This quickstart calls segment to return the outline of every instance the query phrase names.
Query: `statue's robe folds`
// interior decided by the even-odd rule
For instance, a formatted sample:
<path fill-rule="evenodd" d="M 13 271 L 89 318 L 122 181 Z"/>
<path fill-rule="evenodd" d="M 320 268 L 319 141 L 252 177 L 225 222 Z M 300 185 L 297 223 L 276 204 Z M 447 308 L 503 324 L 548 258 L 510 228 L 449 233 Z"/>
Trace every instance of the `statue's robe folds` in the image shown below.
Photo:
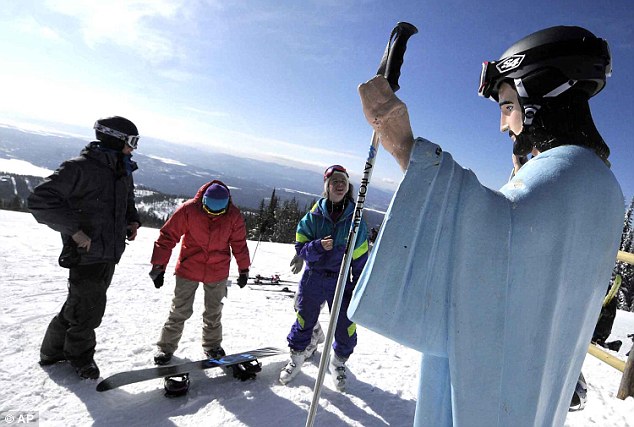
<path fill-rule="evenodd" d="M 500 191 L 493 191 L 481 185 L 474 174 L 460 166 L 436 145 L 420 138 L 415 143 L 409 167 L 391 203 L 377 241 L 355 291 L 347 314 L 353 321 L 422 353 L 415 426 L 491 427 L 496 426 L 562 426 L 615 262 L 623 224 L 624 202 L 621 189 L 611 171 L 592 150 L 576 146 L 562 146 L 547 151 L 530 160 Z"/>

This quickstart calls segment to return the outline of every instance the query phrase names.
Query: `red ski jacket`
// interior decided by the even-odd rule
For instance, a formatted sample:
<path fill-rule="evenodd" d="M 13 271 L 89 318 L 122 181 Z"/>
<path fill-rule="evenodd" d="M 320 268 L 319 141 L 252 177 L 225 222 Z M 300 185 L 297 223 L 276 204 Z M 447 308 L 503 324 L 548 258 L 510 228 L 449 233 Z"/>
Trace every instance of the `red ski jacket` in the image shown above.
<path fill-rule="evenodd" d="M 215 180 L 202 186 L 194 198 L 187 201 L 179 207 L 161 229 L 159 237 L 155 243 L 151 261 L 152 265 L 167 265 L 173 248 L 183 237 L 179 258 L 175 270 L 175 275 L 194 281 L 206 283 L 219 281 L 228 278 L 232 252 L 240 271 L 248 270 L 250 265 L 249 253 L 246 241 L 246 230 L 244 221 L 240 210 L 230 202 L 226 213 L 218 216 L 209 215 L 203 210 L 202 199 L 207 187 L 214 183 L 220 184 L 226 187 L 221 181 Z"/>

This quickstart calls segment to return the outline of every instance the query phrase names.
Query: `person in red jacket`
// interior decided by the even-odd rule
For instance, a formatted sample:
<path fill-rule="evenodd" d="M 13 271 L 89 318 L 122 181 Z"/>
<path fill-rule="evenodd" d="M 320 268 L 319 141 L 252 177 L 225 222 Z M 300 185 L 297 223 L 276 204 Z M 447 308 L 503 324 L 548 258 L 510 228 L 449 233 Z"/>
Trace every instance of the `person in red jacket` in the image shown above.
<path fill-rule="evenodd" d="M 239 277 L 237 283 L 241 289 L 247 283 L 250 261 L 249 253 L 246 241 L 246 228 L 241 212 L 231 201 L 229 188 L 222 182 L 215 180 L 202 186 L 194 198 L 187 201 L 179 207 L 161 229 L 159 237 L 155 243 L 151 261 L 153 266 L 150 275 L 157 289 L 163 285 L 165 271 L 173 248 L 182 239 L 181 249 L 175 270 L 176 281 L 175 292 L 169 316 L 163 327 L 157 344 L 158 350 L 154 357 L 155 364 L 162 365 L 169 363 L 182 335 L 185 321 L 192 315 L 195 293 L 201 281 L 203 285 L 205 302 L 204 306 L 202 344 L 206 356 L 210 358 L 220 358 L 226 354 L 221 346 L 222 336 L 221 314 L 223 305 L 222 301 L 227 295 L 227 283 L 232 252 L 239 269 Z"/>

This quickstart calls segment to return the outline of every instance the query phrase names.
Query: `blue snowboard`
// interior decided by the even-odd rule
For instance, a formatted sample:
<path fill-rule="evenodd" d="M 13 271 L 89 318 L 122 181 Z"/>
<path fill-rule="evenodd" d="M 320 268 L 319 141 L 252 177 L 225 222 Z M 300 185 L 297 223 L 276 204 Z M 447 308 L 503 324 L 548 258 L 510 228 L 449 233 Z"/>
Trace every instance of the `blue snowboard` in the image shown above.
<path fill-rule="evenodd" d="M 261 358 L 285 353 L 285 350 L 272 347 L 266 347 L 250 351 L 228 355 L 218 359 L 206 359 L 174 365 L 157 367 L 123 372 L 115 374 L 101 381 L 97 386 L 96 390 L 100 392 L 117 388 L 121 386 L 158 378 L 180 375 L 197 370 L 202 370 L 217 367 L 231 366 L 240 363 L 252 361 Z"/>

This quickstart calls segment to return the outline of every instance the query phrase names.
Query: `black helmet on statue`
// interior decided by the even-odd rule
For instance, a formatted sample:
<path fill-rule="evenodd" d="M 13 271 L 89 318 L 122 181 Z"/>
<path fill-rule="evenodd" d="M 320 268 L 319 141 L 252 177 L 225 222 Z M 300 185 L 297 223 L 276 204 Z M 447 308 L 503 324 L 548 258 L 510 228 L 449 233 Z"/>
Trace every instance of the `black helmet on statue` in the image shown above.
<path fill-rule="evenodd" d="M 504 79 L 513 79 L 520 98 L 540 98 L 555 97 L 572 87 L 576 86 L 591 97 L 604 88 L 607 77 L 611 75 L 611 56 L 607 42 L 583 28 L 574 26 L 556 26 L 539 31 L 529 35 L 512 45 L 498 61 L 484 62 L 480 82 L 479 95 L 496 99 L 499 85 Z"/>
<path fill-rule="evenodd" d="M 506 82 L 516 90 L 522 110 L 523 130 L 516 137 L 513 148 L 513 154 L 525 156 L 534 148 L 541 152 L 560 145 L 579 145 L 591 148 L 606 162 L 609 155 L 609 149 L 594 126 L 587 100 L 602 90 L 611 71 L 611 56 L 607 42 L 583 28 L 574 26 L 557 26 L 538 31 L 525 37 L 511 46 L 498 61 L 483 62 L 478 95 L 498 101 L 499 84 Z"/>
<path fill-rule="evenodd" d="M 104 147 L 116 150 L 122 150 L 126 144 L 133 149 L 137 148 L 139 137 L 139 133 L 137 128 L 132 121 L 120 116 L 114 116 L 100 119 L 95 122 L 94 127 L 96 134 L 96 138 L 101 142 Z"/>

